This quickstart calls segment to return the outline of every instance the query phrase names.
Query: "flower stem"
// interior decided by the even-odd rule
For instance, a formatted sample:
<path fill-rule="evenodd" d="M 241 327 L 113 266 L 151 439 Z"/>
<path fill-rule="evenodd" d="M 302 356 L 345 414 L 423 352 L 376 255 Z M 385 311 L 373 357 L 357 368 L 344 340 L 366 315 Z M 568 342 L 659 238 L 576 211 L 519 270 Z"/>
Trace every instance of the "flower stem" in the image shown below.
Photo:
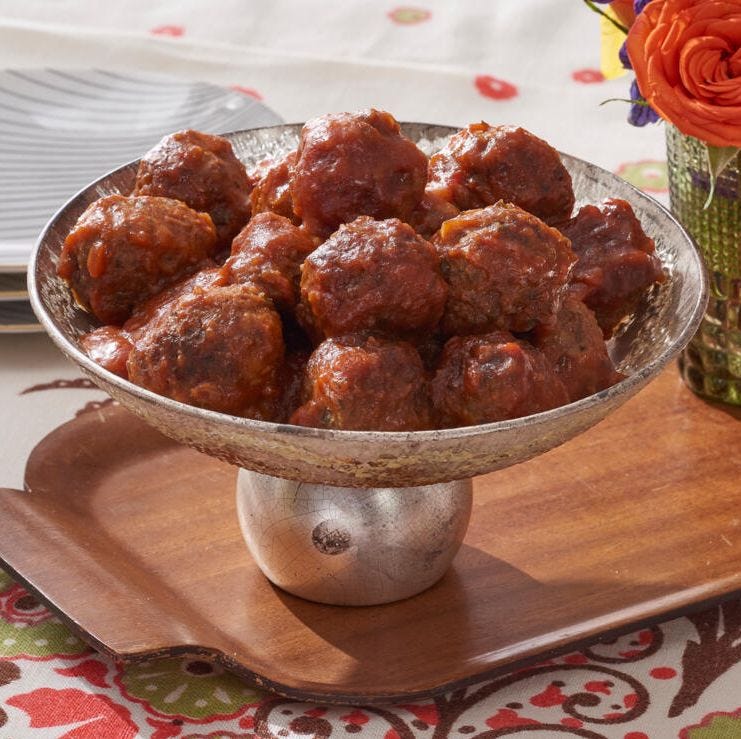
<path fill-rule="evenodd" d="M 583 0 L 584 3 L 593 11 L 607 20 L 619 30 L 627 35 L 629 29 L 620 22 L 597 6 L 592 0 Z"/>
<path fill-rule="evenodd" d="M 599 103 L 599 107 L 600 106 L 613 102 L 621 102 L 628 103 L 634 105 L 649 107 L 649 103 L 645 100 L 641 99 L 617 98 L 610 98 L 604 100 Z"/>

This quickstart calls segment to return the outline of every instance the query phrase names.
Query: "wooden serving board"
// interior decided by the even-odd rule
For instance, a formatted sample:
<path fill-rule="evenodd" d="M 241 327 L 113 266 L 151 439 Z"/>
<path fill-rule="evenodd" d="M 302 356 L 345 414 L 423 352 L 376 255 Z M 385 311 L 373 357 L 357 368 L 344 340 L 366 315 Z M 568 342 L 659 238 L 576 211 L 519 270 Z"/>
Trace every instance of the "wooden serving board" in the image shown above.
<path fill-rule="evenodd" d="M 272 587 L 253 564 L 240 536 L 234 503 L 235 468 L 167 440 L 118 406 L 87 413 L 53 432 L 36 447 L 27 465 L 27 492 L 0 490 L 0 514 L 3 520 L 0 560 L 94 646 L 124 661 L 177 653 L 208 653 L 252 681 L 297 699 L 361 704 L 413 698 L 476 681 L 578 646 L 603 634 L 625 631 L 732 596 L 741 590 L 741 411 L 703 402 L 685 388 L 672 367 L 640 394 L 593 430 L 532 461 L 476 480 L 471 529 L 449 575 L 427 592 L 401 603 L 349 609 L 306 602 Z"/>

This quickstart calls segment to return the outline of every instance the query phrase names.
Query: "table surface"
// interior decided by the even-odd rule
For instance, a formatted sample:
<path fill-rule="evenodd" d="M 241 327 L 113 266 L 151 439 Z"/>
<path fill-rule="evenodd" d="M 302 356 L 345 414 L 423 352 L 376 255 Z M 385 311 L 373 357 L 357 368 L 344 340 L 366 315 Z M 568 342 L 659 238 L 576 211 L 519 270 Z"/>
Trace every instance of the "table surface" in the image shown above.
<path fill-rule="evenodd" d="M 289 122 L 330 111 L 372 106 L 390 110 L 399 119 L 458 125 L 477 120 L 523 125 L 564 151 L 601 165 L 666 201 L 666 174 L 662 128 L 634 129 L 626 124 L 624 103 L 599 104 L 608 98 L 626 98 L 629 77 L 606 81 L 599 71 L 599 22 L 581 3 L 552 0 L 425 2 L 406 7 L 392 3 L 252 2 L 126 2 L 102 11 L 93 2 L 0 2 L 0 67 L 66 67 L 166 73 L 237 88 L 260 99 Z M 125 669 L 87 647 L 10 578 L 0 572 L 0 738 L 44 737 L 152 737 L 343 736 L 355 733 L 375 739 L 440 736 L 578 736 L 616 739 L 741 737 L 741 606 L 736 600 L 691 617 L 678 618 L 437 699 L 365 709 L 301 704 L 261 692 L 202 659 L 177 657 Z M 44 336 L 0 336 L 0 486 L 21 487 L 26 458 L 44 436 L 82 411 L 92 412 L 107 399 L 67 364 Z M 728 415 L 728 434 L 739 434 L 738 420 Z M 673 464 L 672 449 L 657 447 L 667 464 Z M 605 510 L 609 526 L 609 489 L 605 490 Z"/>

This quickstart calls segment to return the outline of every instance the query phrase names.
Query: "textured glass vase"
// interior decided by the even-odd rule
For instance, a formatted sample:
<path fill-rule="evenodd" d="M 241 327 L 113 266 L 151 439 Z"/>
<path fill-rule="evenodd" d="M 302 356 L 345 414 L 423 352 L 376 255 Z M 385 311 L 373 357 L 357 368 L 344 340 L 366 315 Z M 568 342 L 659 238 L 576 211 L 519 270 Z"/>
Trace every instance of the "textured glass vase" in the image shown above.
<path fill-rule="evenodd" d="M 738 157 L 729 164 L 717 179 L 713 198 L 706 208 L 711 180 L 704 144 L 693 137 L 684 135 L 671 125 L 666 126 L 666 137 L 671 209 L 697 243 L 703 255 L 709 278 L 710 294 L 708 308 L 699 330 L 680 357 L 680 370 L 687 385 L 695 392 L 705 397 L 741 406 L 741 162 Z"/>

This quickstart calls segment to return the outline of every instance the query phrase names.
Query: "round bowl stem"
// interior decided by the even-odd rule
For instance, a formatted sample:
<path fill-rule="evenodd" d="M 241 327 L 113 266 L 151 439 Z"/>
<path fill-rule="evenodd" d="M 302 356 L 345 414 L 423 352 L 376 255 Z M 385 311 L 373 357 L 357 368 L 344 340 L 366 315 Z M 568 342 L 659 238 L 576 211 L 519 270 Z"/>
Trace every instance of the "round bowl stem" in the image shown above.
<path fill-rule="evenodd" d="M 373 605 L 392 602 L 412 596 L 430 587 L 445 574 L 461 544 L 468 526 L 472 504 L 472 482 L 466 480 L 415 487 L 357 489 L 293 481 L 240 469 L 237 485 L 237 507 L 241 528 L 249 550 L 262 571 L 272 583 L 289 592 L 309 600 L 336 605 Z"/>

